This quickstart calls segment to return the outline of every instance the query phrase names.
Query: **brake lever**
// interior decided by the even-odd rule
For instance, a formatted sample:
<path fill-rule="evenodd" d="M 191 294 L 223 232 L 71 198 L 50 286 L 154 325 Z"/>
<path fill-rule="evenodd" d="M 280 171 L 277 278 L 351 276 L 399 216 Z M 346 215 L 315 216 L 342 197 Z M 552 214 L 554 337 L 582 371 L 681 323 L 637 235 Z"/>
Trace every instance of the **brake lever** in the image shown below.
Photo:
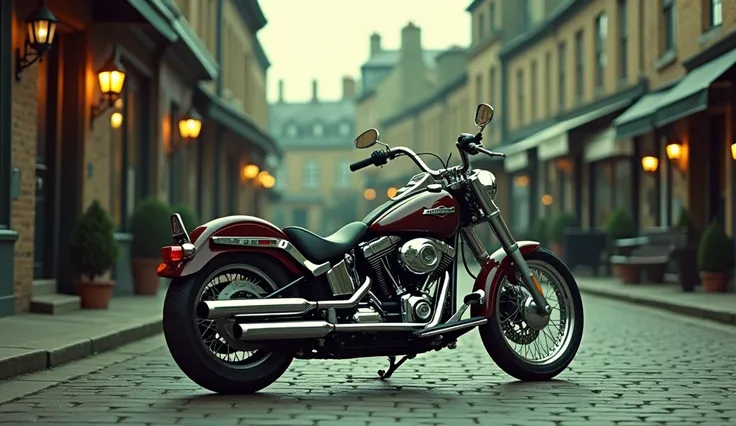
<path fill-rule="evenodd" d="M 487 155 L 491 157 L 497 157 L 506 158 L 506 154 L 505 153 L 495 152 L 488 150 L 483 147 L 476 144 L 472 147 L 474 151 L 475 149 L 475 153 L 479 152 Z"/>

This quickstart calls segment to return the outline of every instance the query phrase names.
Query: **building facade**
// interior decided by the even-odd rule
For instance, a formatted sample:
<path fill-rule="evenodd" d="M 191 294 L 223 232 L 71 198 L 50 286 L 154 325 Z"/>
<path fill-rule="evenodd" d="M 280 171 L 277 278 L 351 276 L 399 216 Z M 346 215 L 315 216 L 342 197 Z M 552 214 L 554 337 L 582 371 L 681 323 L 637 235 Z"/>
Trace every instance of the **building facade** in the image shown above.
<path fill-rule="evenodd" d="M 344 77 L 342 81 L 343 95 L 339 100 L 326 100 L 319 97 L 317 81 L 312 83 L 312 98 L 305 102 L 290 102 L 285 99 L 284 81 L 279 81 L 279 97 L 277 102 L 270 105 L 270 128 L 284 154 L 283 166 L 276 177 L 276 188 L 279 200 L 272 204 L 269 219 L 279 226 L 291 225 L 300 226 L 325 235 L 338 229 L 347 222 L 358 220 L 362 217 L 357 209 L 358 199 L 363 195 L 364 183 L 361 173 L 352 173 L 349 168 L 350 164 L 365 157 L 367 152 L 355 149 L 353 143 L 356 133 L 355 122 L 356 118 L 355 103 L 356 83 L 352 78 Z"/>
<path fill-rule="evenodd" d="M 192 204 L 217 190 L 203 177 L 204 167 L 194 167 L 182 160 L 185 151 L 212 150 L 214 138 L 207 137 L 213 119 L 210 111 L 197 112 L 197 87 L 204 82 L 220 82 L 221 68 L 227 76 L 228 66 L 220 67 L 218 57 L 217 8 L 225 9 L 227 2 L 201 1 L 209 8 L 200 21 L 190 22 L 174 1 L 106 2 L 103 8 L 98 2 L 66 2 L 50 0 L 39 17 L 39 2 L 15 1 L 2 2 L 0 45 L 3 66 L 0 72 L 0 180 L 10 183 L 0 194 L 0 316 L 25 311 L 34 306 L 45 312 L 51 310 L 44 304 L 75 303 L 74 273 L 68 265 L 69 245 L 76 220 L 93 200 L 98 200 L 110 213 L 117 228 L 116 238 L 121 245 L 121 255 L 113 272 L 117 294 L 131 293 L 128 222 L 137 202 L 150 195 L 174 202 Z M 274 151 L 272 140 L 253 118 L 244 114 L 243 121 L 271 145 L 266 150 Z M 184 134 L 186 119 L 205 124 L 201 135 Z M 265 124 L 265 93 L 260 106 L 252 100 L 253 116 Z M 265 71 L 248 79 L 255 88 L 264 79 Z M 54 28 L 37 24 L 50 16 L 58 20 Z M 206 7 L 193 0 L 179 3 L 182 8 Z M 251 146 L 241 145 L 242 155 L 250 157 Z M 205 219 L 213 215 L 199 207 L 200 216 Z M 46 296 L 50 285 L 60 296 Z M 35 55 L 45 49 L 42 61 L 34 61 Z M 257 11 L 257 2 L 242 2 Z M 244 31 L 255 40 L 255 28 Z M 50 46 L 39 43 L 43 37 Z"/>

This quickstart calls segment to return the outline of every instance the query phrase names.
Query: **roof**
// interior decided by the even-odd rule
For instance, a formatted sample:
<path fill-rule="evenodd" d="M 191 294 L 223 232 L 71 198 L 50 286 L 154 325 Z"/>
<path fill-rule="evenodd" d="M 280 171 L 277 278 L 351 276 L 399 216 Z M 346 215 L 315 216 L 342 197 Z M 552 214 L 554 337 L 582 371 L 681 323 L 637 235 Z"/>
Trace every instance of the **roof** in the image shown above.
<path fill-rule="evenodd" d="M 269 105 L 269 117 L 271 133 L 275 134 L 278 144 L 283 146 L 292 145 L 309 147 L 326 146 L 344 146 L 348 149 L 352 147 L 351 142 L 354 136 L 356 109 L 355 101 L 350 99 L 336 101 L 300 102 L 293 102 L 273 103 Z M 299 127 L 311 127 L 318 123 L 327 126 L 345 124 L 350 124 L 350 133 L 348 138 L 335 132 L 325 131 L 324 136 L 314 136 L 310 132 L 293 137 L 288 137 L 284 131 L 287 125 L 293 124 Z"/>
<path fill-rule="evenodd" d="M 400 58 L 400 50 L 384 50 L 371 56 L 360 68 L 375 68 L 392 67 L 396 65 Z M 436 58 L 440 54 L 445 50 L 424 50 L 423 54 L 426 66 L 434 67 Z"/>

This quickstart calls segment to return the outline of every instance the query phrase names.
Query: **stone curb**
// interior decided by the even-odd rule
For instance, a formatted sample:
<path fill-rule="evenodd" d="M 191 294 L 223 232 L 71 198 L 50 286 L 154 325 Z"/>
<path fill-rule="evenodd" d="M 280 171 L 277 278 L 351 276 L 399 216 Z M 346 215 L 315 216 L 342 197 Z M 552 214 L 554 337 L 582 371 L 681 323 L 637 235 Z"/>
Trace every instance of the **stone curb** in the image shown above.
<path fill-rule="evenodd" d="M 736 325 L 736 314 L 711 310 L 705 308 L 682 305 L 670 302 L 643 297 L 639 297 L 631 295 L 621 294 L 595 289 L 585 288 L 581 286 L 579 291 L 584 294 L 588 294 L 638 305 L 652 307 L 696 318 L 704 319 L 727 325 Z"/>
<path fill-rule="evenodd" d="M 31 373 L 55 367 L 93 355 L 114 349 L 119 347 L 157 334 L 162 331 L 162 323 L 161 318 L 141 324 L 134 324 L 127 328 L 95 337 L 84 339 L 59 347 L 46 350 L 37 349 L 15 356 L 0 360 L 0 380 L 5 380 L 19 375 Z"/>

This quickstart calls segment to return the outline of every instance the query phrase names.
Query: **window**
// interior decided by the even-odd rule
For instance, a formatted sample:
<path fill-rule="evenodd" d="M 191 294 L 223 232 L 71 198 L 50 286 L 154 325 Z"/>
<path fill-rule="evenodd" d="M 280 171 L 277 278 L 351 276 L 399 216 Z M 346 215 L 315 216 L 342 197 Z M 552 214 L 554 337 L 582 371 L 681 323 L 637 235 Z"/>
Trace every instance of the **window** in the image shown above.
<path fill-rule="evenodd" d="M 551 56 L 551 52 L 547 52 L 545 55 L 544 68 L 544 81 L 545 110 L 546 116 L 550 116 L 552 114 L 552 110 L 553 106 L 551 89 L 553 85 L 552 83 Z"/>
<path fill-rule="evenodd" d="M 623 80 L 628 77 L 628 18 L 627 14 L 628 8 L 628 0 L 618 0 L 619 32 L 619 78 Z"/>
<path fill-rule="evenodd" d="M 722 25 L 722 0 L 709 0 L 709 7 L 710 11 L 709 18 L 709 27 L 714 28 Z"/>
<path fill-rule="evenodd" d="M 319 187 L 320 183 L 320 169 L 319 165 L 316 161 L 312 160 L 307 162 L 304 169 L 304 179 L 303 184 L 305 188 L 310 189 L 315 189 Z"/>
<path fill-rule="evenodd" d="M 340 135 L 344 136 L 349 135 L 350 131 L 350 125 L 346 123 L 342 123 L 339 127 L 339 131 Z"/>
<path fill-rule="evenodd" d="M 323 136 L 324 130 L 322 124 L 315 124 L 313 127 L 313 135 L 319 137 L 319 136 Z"/>
<path fill-rule="evenodd" d="M 537 62 L 533 61 L 531 65 L 531 77 L 530 75 L 531 83 L 531 89 L 530 87 L 531 95 L 531 122 L 535 121 L 537 118 L 538 109 L 537 102 L 538 104 L 537 83 L 538 74 L 537 69 Z"/>
<path fill-rule="evenodd" d="M 675 0 L 662 0 L 662 12 L 663 32 L 664 30 L 662 52 L 664 53 L 674 51 L 676 46 L 676 17 Z"/>
<path fill-rule="evenodd" d="M 606 63 L 606 53 L 607 27 L 607 15 L 602 14 L 597 17 L 596 21 L 596 87 L 600 88 L 604 86 L 604 75 Z"/>
<path fill-rule="evenodd" d="M 582 99 L 584 95 L 584 44 L 583 31 L 578 31 L 575 36 L 575 94 L 578 100 Z"/>
<path fill-rule="evenodd" d="M 520 68 L 517 72 L 517 108 L 518 106 L 517 114 L 517 118 L 518 124 L 522 124 L 525 120 L 525 115 L 524 117 L 525 109 L 525 92 L 524 88 L 525 84 L 524 75 L 524 70 Z"/>
<path fill-rule="evenodd" d="M 558 103 L 561 111 L 565 109 L 566 99 L 566 66 L 567 58 L 566 45 L 563 43 L 558 46 Z"/>
<path fill-rule="evenodd" d="M 496 27 L 496 6 L 495 2 L 491 2 L 489 8 L 489 31 L 491 34 L 495 31 Z"/>
<path fill-rule="evenodd" d="M 482 103 L 484 101 L 483 99 L 482 82 L 483 78 L 481 74 L 478 74 L 476 78 L 476 104 Z"/>
<path fill-rule="evenodd" d="M 351 173 L 349 168 L 351 163 L 352 162 L 343 160 L 338 162 L 337 166 L 336 175 L 337 179 L 336 180 L 336 185 L 341 188 L 346 188 L 350 186 Z"/>
<path fill-rule="evenodd" d="M 286 135 L 290 137 L 296 137 L 298 134 L 298 130 L 296 125 L 292 124 L 291 124 L 286 127 Z"/>
<path fill-rule="evenodd" d="M 484 38 L 486 34 L 485 33 L 485 26 L 486 22 L 485 17 L 483 13 L 479 13 L 478 16 L 478 41 L 482 41 Z"/>

